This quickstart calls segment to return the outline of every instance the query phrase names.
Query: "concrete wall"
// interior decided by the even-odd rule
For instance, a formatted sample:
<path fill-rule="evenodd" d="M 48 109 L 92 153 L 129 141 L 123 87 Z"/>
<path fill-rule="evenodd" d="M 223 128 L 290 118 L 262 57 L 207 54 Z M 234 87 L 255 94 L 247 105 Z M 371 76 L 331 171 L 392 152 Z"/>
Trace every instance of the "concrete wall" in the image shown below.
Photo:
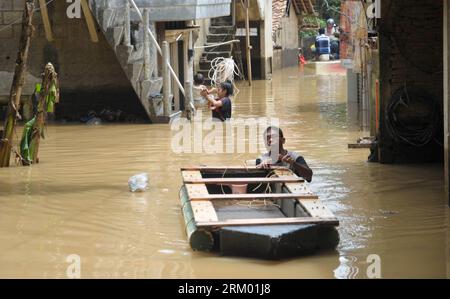
<path fill-rule="evenodd" d="M 397 90 L 406 86 L 410 90 L 417 88 L 424 90 L 437 100 L 441 109 L 443 102 L 443 60 L 442 56 L 443 50 L 443 1 L 414 0 L 382 0 L 380 27 L 380 85 L 381 91 L 380 98 L 380 138 L 379 157 L 381 163 L 424 162 L 443 161 L 443 148 L 438 143 L 442 143 L 443 125 L 440 121 L 436 135 L 437 142 L 433 141 L 425 146 L 419 147 L 409 146 L 403 142 L 399 142 L 392 138 L 386 125 L 386 110 L 391 101 L 392 97 Z M 412 114 L 405 113 L 402 117 L 407 120 L 411 121 Z M 443 115 L 439 115 L 439 121 Z"/>
<path fill-rule="evenodd" d="M 230 8 L 231 0 L 150 0 L 134 0 L 139 7 L 148 7 L 150 10 L 150 21 L 176 21 L 212 18 L 230 15 Z M 123 0 L 113 0 L 116 1 L 125 1 Z"/>
<path fill-rule="evenodd" d="M 272 0 L 265 0 L 265 4 L 260 6 L 264 8 L 264 20 L 261 27 L 261 58 L 263 79 L 267 79 L 270 78 L 273 70 L 273 52 L 272 29 Z M 263 0 L 260 1 L 263 2 Z"/>
<path fill-rule="evenodd" d="M 278 69 L 286 67 L 299 65 L 298 64 L 299 32 L 298 26 L 299 24 L 299 19 L 294 10 L 292 6 L 291 8 L 290 15 L 282 18 L 281 23 L 281 27 L 275 33 L 274 42 L 277 47 L 281 47 L 281 49 L 274 50 L 274 57 L 273 70 Z"/>
<path fill-rule="evenodd" d="M 119 109 L 129 113 L 144 115 L 143 110 L 128 80 L 118 62 L 114 52 L 108 44 L 100 30 L 98 30 L 100 41 L 92 44 L 84 19 L 68 19 L 66 13 L 67 5 L 65 1 L 55 1 L 48 6 L 55 41 L 50 42 L 46 40 L 41 19 L 40 13 L 35 14 L 34 22 L 36 29 L 32 41 L 29 58 L 28 77 L 38 80 L 45 64 L 49 61 L 53 63 L 59 75 L 62 95 L 57 111 L 59 117 L 76 120 L 90 109 L 99 109 L 106 106 Z M 14 71 L 14 63 L 17 52 L 21 27 L 20 22 L 5 30 L 0 33 L 0 75 L 2 80 L 11 78 Z M 11 23 L 21 17 L 24 0 L 0 0 L 0 27 Z M 0 95 L 8 95 L 11 82 L 7 80 L 0 87 Z M 34 81 L 27 80 L 25 96 L 33 91 Z"/>
<path fill-rule="evenodd" d="M 267 1 L 268 0 L 249 0 L 250 5 L 249 8 L 249 20 L 252 21 L 260 21 L 265 19 L 266 15 L 266 11 L 271 9 L 272 5 L 272 0 Z M 242 7 L 241 1 L 239 0 L 234 0 L 236 3 L 236 8 L 235 12 L 236 16 L 236 22 L 245 22 L 245 19 L 246 15 L 245 11 Z M 270 1 L 270 6 L 267 6 L 267 5 L 269 1 Z M 267 2 L 263 5 L 262 3 L 263 1 Z"/>
<path fill-rule="evenodd" d="M 272 0 L 250 0 L 249 19 L 251 28 L 258 28 L 259 33 L 258 37 L 251 36 L 251 41 L 253 49 L 252 52 L 252 66 L 255 79 L 267 79 L 271 77 L 272 69 L 273 52 L 272 31 Z M 245 11 L 242 6 L 240 1 L 236 0 L 235 13 L 235 17 L 238 28 L 245 28 Z M 244 65 L 244 70 L 246 70 L 245 59 L 246 61 L 245 44 L 245 37 L 238 37 L 241 41 L 241 46 Z M 256 46 L 255 42 L 259 43 Z"/>

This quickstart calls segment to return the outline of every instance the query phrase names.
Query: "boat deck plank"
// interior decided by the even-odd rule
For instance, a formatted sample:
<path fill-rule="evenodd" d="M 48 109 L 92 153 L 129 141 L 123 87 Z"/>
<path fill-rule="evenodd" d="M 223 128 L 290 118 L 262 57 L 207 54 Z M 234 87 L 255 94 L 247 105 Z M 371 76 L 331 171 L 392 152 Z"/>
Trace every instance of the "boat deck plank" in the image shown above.
<path fill-rule="evenodd" d="M 300 217 L 299 218 L 289 217 L 283 218 L 272 218 L 250 219 L 231 219 L 222 221 L 198 222 L 197 225 L 199 228 L 214 227 L 244 226 L 269 225 L 296 224 L 311 224 L 338 226 L 339 222 L 335 217 L 331 218 Z"/>
<path fill-rule="evenodd" d="M 185 183 L 192 184 L 248 184 L 271 183 L 300 183 L 305 181 L 299 177 L 292 177 L 287 177 L 279 178 L 275 177 L 271 178 L 206 178 L 202 179 L 188 178 L 184 180 Z"/>
<path fill-rule="evenodd" d="M 259 200 L 263 199 L 268 200 L 272 200 L 276 199 L 276 200 L 299 199 L 303 199 L 318 200 L 318 195 L 299 193 L 272 193 L 270 194 L 214 194 L 210 194 L 206 196 L 199 196 L 193 193 L 190 199 L 191 201 L 214 200 L 243 200 L 241 201 L 250 200 Z"/>
<path fill-rule="evenodd" d="M 195 222 L 205 222 L 218 221 L 218 217 L 212 202 L 208 200 L 202 201 L 191 201 L 191 206 L 193 211 Z M 204 197 L 209 194 L 207 188 L 205 184 L 185 184 L 188 194 L 189 198 L 196 197 Z M 191 179 L 198 179 L 202 177 L 200 171 L 182 171 L 182 176 L 184 181 Z"/>
<path fill-rule="evenodd" d="M 298 200 L 303 207 L 312 217 L 323 218 L 327 218 L 334 217 L 334 214 L 319 200 L 310 200 L 299 198 Z M 308 194 L 312 195 L 313 194 L 309 189 L 306 184 L 296 183 L 286 183 L 285 186 L 291 193 L 299 193 Z M 289 174 L 284 170 L 275 170 L 275 173 L 280 177 L 284 177 Z"/>

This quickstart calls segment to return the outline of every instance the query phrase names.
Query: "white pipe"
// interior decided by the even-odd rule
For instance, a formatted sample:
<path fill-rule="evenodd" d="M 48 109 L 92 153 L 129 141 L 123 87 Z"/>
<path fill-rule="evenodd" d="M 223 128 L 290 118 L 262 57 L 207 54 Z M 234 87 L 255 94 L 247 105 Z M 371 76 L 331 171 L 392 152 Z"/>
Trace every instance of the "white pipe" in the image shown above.
<path fill-rule="evenodd" d="M 193 47 L 196 49 L 209 48 L 213 48 L 221 45 L 225 45 L 229 44 L 236 43 L 240 42 L 240 40 L 233 40 L 225 42 L 215 44 L 213 45 L 203 46 L 199 46 Z"/>
<path fill-rule="evenodd" d="M 171 84 L 170 73 L 169 73 L 167 65 L 163 65 L 162 67 L 163 85 L 163 98 L 164 104 L 163 106 L 165 115 L 170 115 L 172 111 L 172 105 L 171 88 L 172 90 Z M 162 45 L 163 49 L 162 55 L 163 53 L 163 59 L 168 60 L 170 55 L 169 45 L 167 41 L 163 41 Z"/>
<path fill-rule="evenodd" d="M 169 62 L 170 61 L 164 61 L 168 67 L 170 72 L 178 86 L 183 95 L 184 97 L 185 95 L 185 91 L 183 86 L 180 82 L 175 72 Z M 150 35 L 152 41 L 155 45 L 157 49 L 159 54 L 162 56 L 162 50 L 149 27 L 147 29 Z M 135 0 L 128 0 L 131 5 L 135 10 L 140 18 L 141 22 L 143 22 L 143 17 L 138 7 L 134 1 Z"/>

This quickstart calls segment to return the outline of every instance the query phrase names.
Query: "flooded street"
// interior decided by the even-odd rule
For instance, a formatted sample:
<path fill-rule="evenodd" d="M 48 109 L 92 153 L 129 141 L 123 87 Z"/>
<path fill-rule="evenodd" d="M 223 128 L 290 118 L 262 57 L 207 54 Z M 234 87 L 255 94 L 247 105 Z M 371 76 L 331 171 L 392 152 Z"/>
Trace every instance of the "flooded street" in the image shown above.
<path fill-rule="evenodd" d="M 76 254 L 81 257 L 81 278 L 367 278 L 368 255 L 375 254 L 381 257 L 381 274 L 383 278 L 450 278 L 450 216 L 444 194 L 443 165 L 383 165 L 367 163 L 368 149 L 348 150 L 347 145 L 369 134 L 360 131 L 358 123 L 347 116 L 345 77 L 340 75 L 318 76 L 293 68 L 274 73 L 272 81 L 255 81 L 252 88 L 242 85 L 233 107 L 233 117 L 278 117 L 287 140 L 286 149 L 300 151 L 314 172 L 311 187 L 340 220 L 340 244 L 335 252 L 320 252 L 312 256 L 279 261 L 267 261 L 244 258 L 235 258 L 191 251 L 186 238 L 178 193 L 181 183 L 180 167 L 194 164 L 239 165 L 245 160 L 254 158 L 253 154 L 174 154 L 171 149 L 172 134 L 168 125 L 125 125 L 103 126 L 69 125 L 49 127 L 40 151 L 41 165 L 25 168 L 0 169 L 0 278 L 66 278 L 68 255 Z M 129 176 L 148 171 L 150 178 L 150 190 L 144 193 L 130 193 L 127 184 Z"/>

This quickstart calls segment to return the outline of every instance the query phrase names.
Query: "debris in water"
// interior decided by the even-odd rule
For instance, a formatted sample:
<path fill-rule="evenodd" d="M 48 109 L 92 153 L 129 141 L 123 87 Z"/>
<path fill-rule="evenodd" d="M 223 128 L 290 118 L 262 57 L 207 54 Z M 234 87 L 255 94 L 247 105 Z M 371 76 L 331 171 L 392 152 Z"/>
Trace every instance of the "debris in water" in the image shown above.
<path fill-rule="evenodd" d="M 131 192 L 143 192 L 147 190 L 148 188 L 148 181 L 149 181 L 147 173 L 143 173 L 131 177 L 128 181 L 128 184 Z"/>

